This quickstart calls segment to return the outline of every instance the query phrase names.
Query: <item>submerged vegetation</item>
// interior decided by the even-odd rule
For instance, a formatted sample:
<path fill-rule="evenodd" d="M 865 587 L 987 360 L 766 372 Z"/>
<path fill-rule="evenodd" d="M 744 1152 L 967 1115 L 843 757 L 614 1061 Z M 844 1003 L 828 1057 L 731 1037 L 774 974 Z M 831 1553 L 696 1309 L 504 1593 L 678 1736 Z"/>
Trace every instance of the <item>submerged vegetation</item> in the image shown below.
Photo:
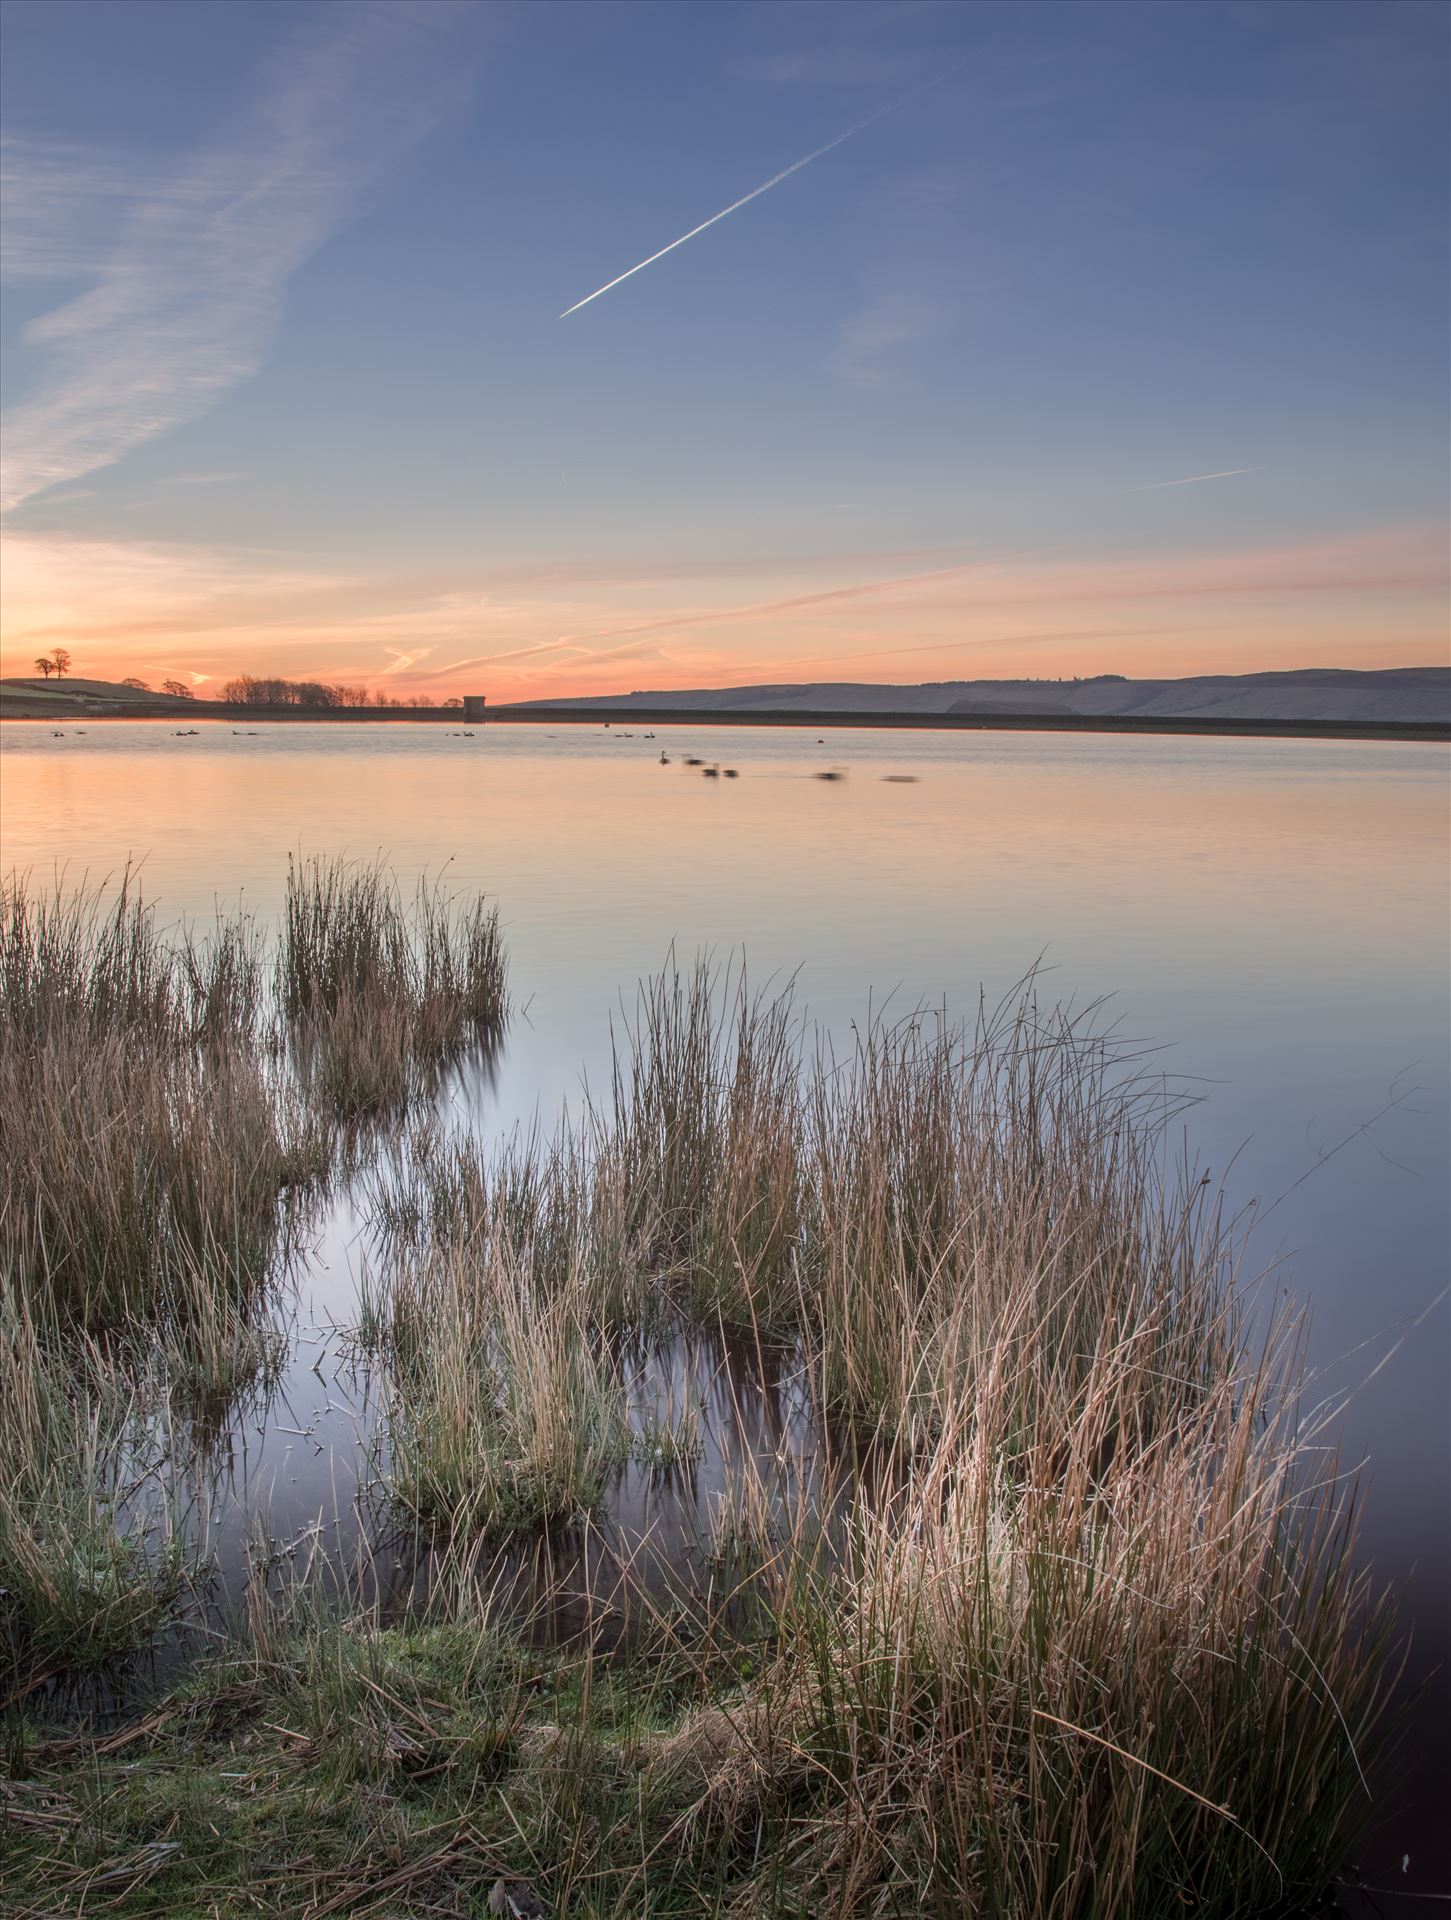
<path fill-rule="evenodd" d="M 557 1914 L 1070 1916 L 1309 1913 L 1323 1900 L 1368 1809 L 1389 1623 L 1354 1564 L 1354 1501 L 1324 1429 L 1303 1413 L 1298 1322 L 1254 1322 L 1233 1271 L 1239 1248 L 1204 1180 L 1165 1162 L 1167 1100 L 1094 1018 L 1039 1007 L 1033 986 L 963 1026 L 931 1013 L 869 1020 L 842 1054 L 804 1024 L 791 1000 L 699 969 L 650 981 L 619 1037 L 612 1086 L 557 1136 L 489 1149 L 431 1114 L 376 1159 L 368 1186 L 381 1255 L 354 1337 L 382 1396 L 374 1442 L 387 1512 L 430 1544 L 432 1578 L 403 1611 L 255 1579 L 238 1636 L 137 1720 L 101 1737 L 50 1730 L 33 1691 L 11 1713 L 5 1874 L 16 1913 L 77 1912 L 97 1891 L 119 1913 L 481 1914 L 501 1876 Z M 241 932 L 160 950 L 146 916 L 7 900 L 3 973 L 7 1085 L 55 1094 L 26 1108 L 4 1199 L 6 1453 L 0 1460 L 0 1575 L 14 1679 L 118 1651 L 198 1569 L 164 1500 L 136 1497 L 158 1433 L 105 1332 L 173 1298 L 235 1300 L 254 1198 L 279 1201 L 309 1164 L 315 1119 L 403 1109 L 461 1049 L 500 1032 L 507 1010 L 497 919 L 426 890 L 407 908 L 382 868 L 295 867 L 274 972 Z M 652 1577 L 651 1505 L 632 1548 L 600 1513 L 624 1478 L 689 1486 L 711 1448 L 703 1534 L 663 1583 Z M 767 1447 L 722 1445 L 688 1354 L 714 1340 L 750 1355 L 748 1388 L 764 1401 L 787 1379 L 799 1410 Z M 547 1581 L 530 1618 L 500 1570 L 566 1536 L 613 1560 L 566 1639 L 549 1642 Z M 115 1075 L 115 1104 L 78 1126 L 73 1104 L 89 1073 Z"/>

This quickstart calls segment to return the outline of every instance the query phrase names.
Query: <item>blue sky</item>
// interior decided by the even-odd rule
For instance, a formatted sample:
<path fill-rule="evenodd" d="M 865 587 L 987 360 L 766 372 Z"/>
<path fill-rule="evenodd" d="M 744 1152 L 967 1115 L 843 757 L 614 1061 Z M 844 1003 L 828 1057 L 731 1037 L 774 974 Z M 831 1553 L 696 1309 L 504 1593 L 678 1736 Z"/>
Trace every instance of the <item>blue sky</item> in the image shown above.
<path fill-rule="evenodd" d="M 442 691 L 477 683 L 510 694 L 779 678 L 923 679 L 986 673 L 1166 672 L 1444 657 L 1448 311 L 1447 9 L 1433 4 L 555 5 L 6 0 L 3 34 L 6 671 L 63 642 L 88 672 L 319 672 Z M 563 320 L 561 310 L 892 101 L 893 109 L 723 221 Z"/>

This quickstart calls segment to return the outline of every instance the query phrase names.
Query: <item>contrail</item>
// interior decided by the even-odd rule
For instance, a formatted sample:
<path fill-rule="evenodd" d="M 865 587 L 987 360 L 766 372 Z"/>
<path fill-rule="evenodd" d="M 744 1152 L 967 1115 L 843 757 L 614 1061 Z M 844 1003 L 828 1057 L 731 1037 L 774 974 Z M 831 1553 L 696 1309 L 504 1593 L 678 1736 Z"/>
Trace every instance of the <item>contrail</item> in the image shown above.
<path fill-rule="evenodd" d="M 1129 491 L 1138 491 L 1159 490 L 1228 477 L 1232 477 L 1256 471 L 1255 467 L 1248 467 L 1241 469 L 1225 470 L 1221 472 L 1210 473 L 1129 489 Z"/>
<path fill-rule="evenodd" d="M 608 282 L 560 314 L 561 319 L 569 316 L 768 191 L 894 111 L 919 94 L 951 77 L 967 62 L 962 62 L 897 97 L 825 144 L 782 170 L 763 183 L 683 235 Z"/>

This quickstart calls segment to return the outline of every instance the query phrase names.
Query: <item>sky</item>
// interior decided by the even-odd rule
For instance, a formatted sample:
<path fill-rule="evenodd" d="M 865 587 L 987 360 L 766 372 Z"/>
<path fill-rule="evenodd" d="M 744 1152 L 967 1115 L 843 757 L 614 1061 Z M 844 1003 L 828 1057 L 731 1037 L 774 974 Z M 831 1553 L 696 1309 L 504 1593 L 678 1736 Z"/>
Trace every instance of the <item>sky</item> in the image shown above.
<path fill-rule="evenodd" d="M 403 697 L 480 691 L 497 700 L 788 680 L 900 681 L 1407 665 L 1448 657 L 1448 10 L 1436 0 L 1140 4 L 756 4 L 430 0 L 6 0 L 0 12 L 0 402 L 0 672 L 21 673 L 58 644 L 88 678 L 183 678 L 205 692 L 237 672 L 355 681 Z"/>

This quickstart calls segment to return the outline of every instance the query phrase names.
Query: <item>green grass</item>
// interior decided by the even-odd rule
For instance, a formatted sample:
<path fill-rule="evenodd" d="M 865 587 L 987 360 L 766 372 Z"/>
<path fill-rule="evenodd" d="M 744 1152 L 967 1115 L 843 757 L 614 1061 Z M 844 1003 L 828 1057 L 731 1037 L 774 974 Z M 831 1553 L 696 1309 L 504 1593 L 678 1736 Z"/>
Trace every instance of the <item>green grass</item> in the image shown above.
<path fill-rule="evenodd" d="M 1314 1821 L 1302 1832 L 1281 1817 L 1287 1787 L 1349 1794 L 1348 1764 L 1284 1750 L 1285 1710 L 1317 1684 L 1308 1660 L 1238 1675 L 1236 1711 L 1217 1731 L 1218 1773 L 1201 1784 L 1230 1788 L 1224 1805 L 1205 1806 L 1181 1771 L 1196 1731 L 1169 1723 L 1138 1752 L 1114 1743 L 1114 1685 L 1124 1662 L 1077 1682 L 1036 1658 L 1032 1617 L 984 1620 L 974 1639 L 947 1624 L 961 1585 L 940 1597 L 902 1573 L 899 1541 L 889 1596 L 859 1566 L 796 1598 L 757 1640 L 728 1647 L 688 1643 L 665 1622 L 624 1655 L 548 1651 L 472 1617 L 416 1628 L 315 1620 L 253 1652 L 212 1659 L 148 1713 L 107 1737 L 47 1732 L 35 1717 L 11 1723 L 3 1864 L 9 1910 L 19 1917 L 106 1909 L 126 1916 L 480 1914 L 495 1877 L 526 1880 L 554 1913 L 577 1916 L 770 1914 L 1008 1915 L 1286 1915 L 1315 1912 L 1338 1863 Z M 1093 1690 L 1093 1725 L 1072 1723 L 1062 1688 Z M 993 1561 L 969 1577 L 979 1598 L 1006 1575 Z"/>

